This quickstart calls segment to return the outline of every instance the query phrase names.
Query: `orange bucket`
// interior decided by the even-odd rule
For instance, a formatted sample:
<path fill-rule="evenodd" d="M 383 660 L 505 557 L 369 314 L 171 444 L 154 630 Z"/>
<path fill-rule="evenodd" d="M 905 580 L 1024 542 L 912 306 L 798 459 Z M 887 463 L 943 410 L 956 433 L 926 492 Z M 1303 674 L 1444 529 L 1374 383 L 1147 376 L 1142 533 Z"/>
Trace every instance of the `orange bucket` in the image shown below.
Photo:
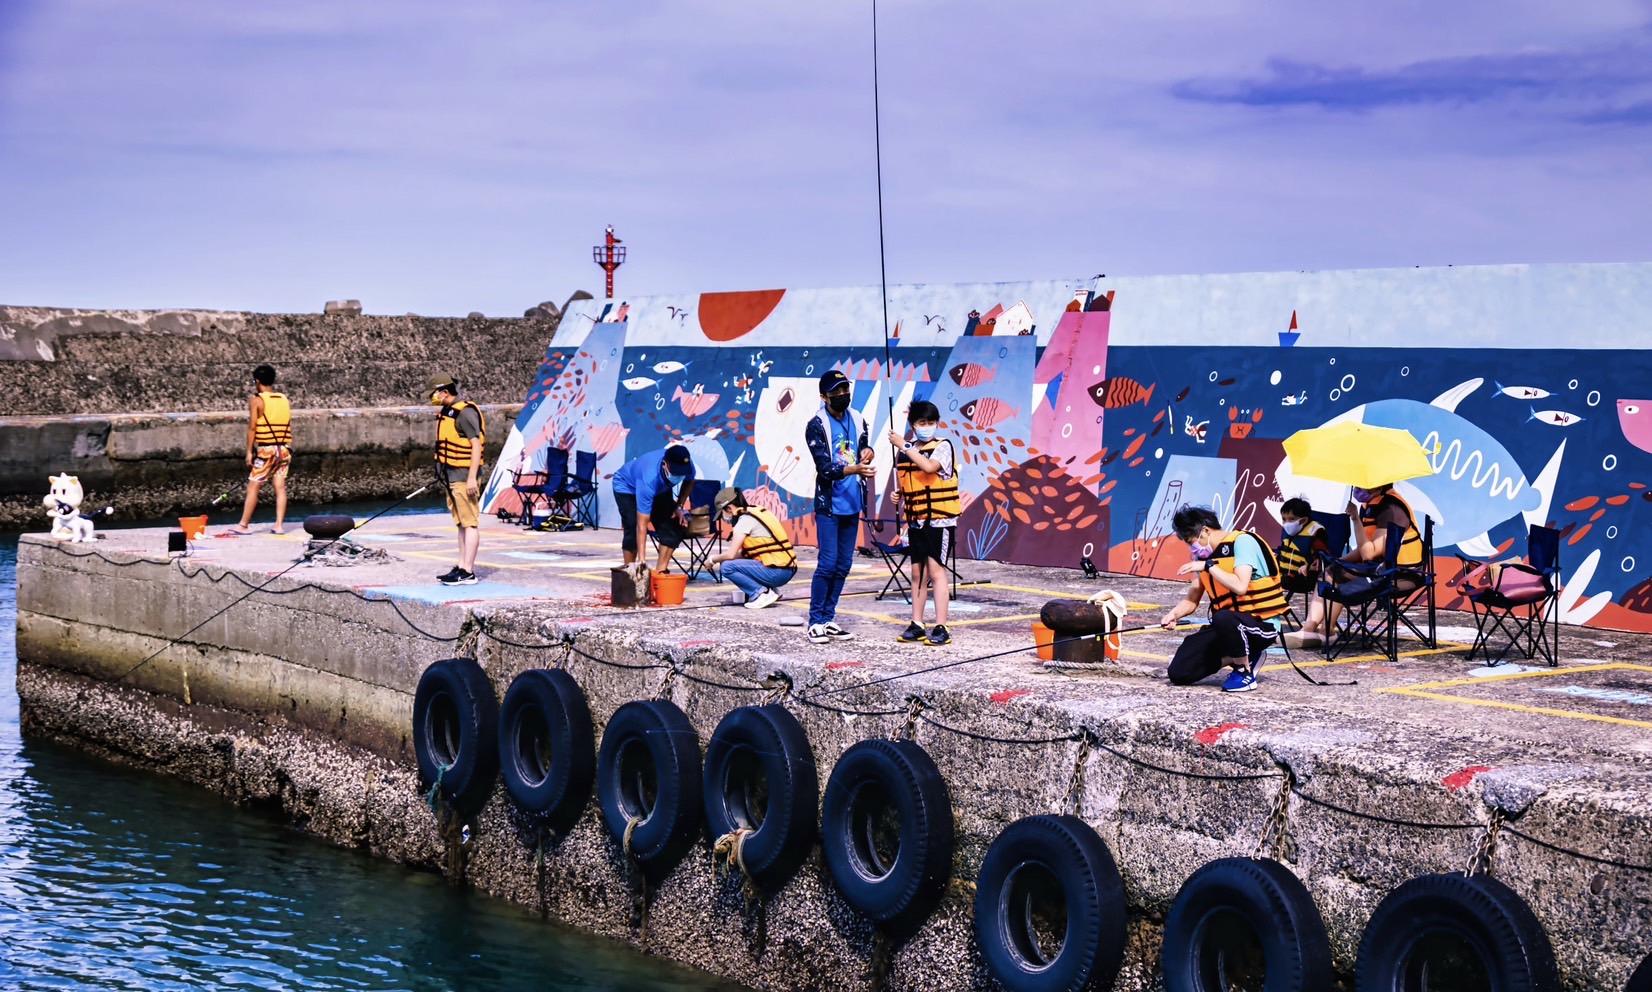
<path fill-rule="evenodd" d="M 184 532 L 186 540 L 197 540 L 204 537 L 209 517 L 203 515 L 191 517 L 179 517 L 180 529 Z"/>
<path fill-rule="evenodd" d="M 688 578 L 686 573 L 663 573 L 658 571 L 651 573 L 651 587 L 653 600 L 656 605 L 668 606 L 681 605 L 684 600 L 684 594 Z"/>
<path fill-rule="evenodd" d="M 1054 660 L 1054 651 L 1053 647 L 1054 631 L 1039 621 L 1032 621 L 1032 627 L 1034 639 L 1037 646 L 1037 655 L 1040 660 L 1049 661 Z"/>

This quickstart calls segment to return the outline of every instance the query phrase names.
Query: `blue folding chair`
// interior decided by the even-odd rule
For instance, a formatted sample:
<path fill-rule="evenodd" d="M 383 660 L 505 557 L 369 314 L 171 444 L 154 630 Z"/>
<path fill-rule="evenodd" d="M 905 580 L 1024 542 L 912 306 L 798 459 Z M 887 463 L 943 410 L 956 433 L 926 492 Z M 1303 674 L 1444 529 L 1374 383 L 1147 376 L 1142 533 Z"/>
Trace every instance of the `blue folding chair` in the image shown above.
<path fill-rule="evenodd" d="M 567 450 L 548 445 L 539 457 L 521 465 L 513 475 L 512 491 L 518 496 L 521 508 L 517 521 L 523 527 L 533 527 L 533 511 L 537 508 L 542 508 L 549 512 L 552 508 L 551 495 L 567 473 L 568 455 Z"/>
<path fill-rule="evenodd" d="M 577 530 L 585 527 L 596 528 L 596 476 L 597 456 L 595 452 L 579 451 L 574 454 L 574 467 L 572 471 L 564 471 L 561 482 L 548 494 L 553 516 L 565 521 L 560 530 Z"/>
<path fill-rule="evenodd" d="M 689 487 L 689 512 L 691 525 L 698 509 L 707 510 L 708 526 L 707 533 L 702 535 L 689 534 L 673 554 L 673 563 L 677 562 L 678 555 L 685 556 L 688 565 L 682 569 L 691 580 L 708 573 L 717 581 L 721 582 L 721 576 L 710 564 L 711 557 L 720 551 L 722 543 L 721 529 L 714 517 L 714 502 L 716 494 L 725 486 L 721 480 L 695 480 Z"/>
<path fill-rule="evenodd" d="M 1325 656 L 1330 660 L 1352 646 L 1379 649 L 1392 661 L 1398 661 L 1398 632 L 1402 625 L 1427 646 L 1435 646 L 1436 610 L 1434 591 L 1432 520 L 1425 515 L 1422 530 L 1422 556 L 1419 566 L 1402 566 L 1396 561 L 1406 528 L 1396 524 L 1386 526 L 1383 559 L 1373 562 L 1344 562 L 1324 553 L 1320 556 L 1324 570 L 1317 590 L 1322 600 L 1343 606 L 1343 618 L 1335 637 L 1326 639 Z M 1416 606 L 1426 606 L 1426 619 L 1421 622 L 1412 619 L 1409 612 Z M 1344 577 L 1338 582 L 1332 569 L 1339 569 Z"/>
<path fill-rule="evenodd" d="M 1458 554 L 1465 571 L 1458 583 L 1469 602 L 1475 619 L 1477 634 L 1468 658 L 1483 654 L 1488 668 L 1502 663 L 1511 650 L 1519 649 L 1528 660 L 1541 657 L 1553 667 L 1558 665 L 1558 595 L 1560 587 L 1559 532 L 1552 528 L 1532 524 L 1528 531 L 1526 561 L 1502 563 L 1498 582 L 1474 588 L 1475 577 L 1488 573 L 1489 565 Z M 1501 651 L 1491 656 L 1489 639 L 1495 631 L 1509 639 Z M 1513 583 L 1502 578 L 1511 571 L 1536 578 L 1537 582 Z"/>
<path fill-rule="evenodd" d="M 1332 514 L 1313 511 L 1310 517 L 1323 528 L 1322 547 L 1315 547 L 1316 536 L 1285 536 L 1280 545 L 1293 544 L 1309 564 L 1306 575 L 1283 575 L 1281 584 L 1286 596 L 1288 611 L 1284 619 L 1288 629 L 1299 629 L 1304 619 L 1298 615 L 1293 600 L 1297 595 L 1312 596 L 1316 591 L 1322 568 L 1318 553 L 1322 550 L 1334 558 L 1340 558 L 1347 550 L 1351 529 L 1350 521 L 1345 514 Z"/>

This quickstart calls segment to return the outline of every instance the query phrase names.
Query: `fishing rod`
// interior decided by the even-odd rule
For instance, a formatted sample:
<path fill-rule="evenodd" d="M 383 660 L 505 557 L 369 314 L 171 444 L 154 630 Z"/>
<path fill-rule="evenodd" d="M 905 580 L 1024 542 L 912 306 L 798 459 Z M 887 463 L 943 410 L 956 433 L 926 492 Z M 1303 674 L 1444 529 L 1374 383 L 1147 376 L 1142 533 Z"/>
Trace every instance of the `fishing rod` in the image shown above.
<path fill-rule="evenodd" d="M 892 386 L 892 356 L 890 337 L 881 159 L 881 110 L 880 106 L 876 0 L 872 0 L 872 40 L 875 166 L 877 196 L 880 273 L 880 293 L 882 301 L 884 366 L 883 384 L 888 408 L 890 430 L 895 431 L 895 417 Z M 892 457 L 892 469 L 899 455 L 896 447 L 891 441 Z"/>
<path fill-rule="evenodd" d="M 204 620 L 169 641 L 156 651 L 121 674 L 114 681 L 121 682 L 199 629 L 267 587 L 293 569 L 326 552 L 335 545 L 374 520 L 426 491 L 430 487 L 428 483 L 383 508 L 354 527 L 318 548 L 308 548 L 291 564 L 262 583 L 218 610 Z"/>

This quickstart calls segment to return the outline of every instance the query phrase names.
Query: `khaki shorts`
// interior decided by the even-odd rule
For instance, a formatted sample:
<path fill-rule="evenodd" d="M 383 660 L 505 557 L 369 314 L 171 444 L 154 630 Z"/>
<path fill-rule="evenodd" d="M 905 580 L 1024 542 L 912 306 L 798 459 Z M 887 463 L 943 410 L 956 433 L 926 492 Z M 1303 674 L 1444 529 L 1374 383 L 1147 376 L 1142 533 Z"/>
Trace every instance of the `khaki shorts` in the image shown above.
<path fill-rule="evenodd" d="M 464 482 L 450 483 L 447 489 L 447 505 L 458 527 L 463 528 L 479 528 L 479 493 L 475 496 L 470 495 Z"/>

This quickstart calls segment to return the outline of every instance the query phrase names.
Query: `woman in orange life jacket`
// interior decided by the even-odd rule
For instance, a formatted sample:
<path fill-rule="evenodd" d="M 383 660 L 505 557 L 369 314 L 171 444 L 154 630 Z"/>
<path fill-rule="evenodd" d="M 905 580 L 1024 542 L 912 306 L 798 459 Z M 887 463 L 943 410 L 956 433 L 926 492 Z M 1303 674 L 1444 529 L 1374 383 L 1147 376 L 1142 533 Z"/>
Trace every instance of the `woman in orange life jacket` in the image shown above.
<path fill-rule="evenodd" d="M 779 589 L 795 577 L 797 558 L 784 523 L 765 508 L 749 506 L 739 489 L 728 487 L 721 490 L 714 499 L 715 513 L 733 529 L 723 552 L 710 561 L 719 567 L 720 575 L 733 583 L 744 595 L 747 609 L 764 609 L 781 599 Z"/>
<path fill-rule="evenodd" d="M 1188 544 L 1193 558 L 1179 569 L 1177 574 L 1194 576 L 1183 599 L 1164 614 L 1159 624 L 1168 630 L 1195 611 L 1203 597 L 1210 596 L 1210 624 L 1183 639 L 1170 663 L 1167 676 L 1174 685 L 1189 685 L 1225 669 L 1230 670 L 1221 688 L 1227 693 L 1256 689 L 1255 668 L 1264 650 L 1279 634 L 1280 618 L 1287 610 L 1278 563 L 1265 543 L 1251 531 L 1226 531 L 1210 508 L 1184 506 L 1172 517 L 1175 534 Z"/>
<path fill-rule="evenodd" d="M 1347 506 L 1355 546 L 1341 558 L 1349 563 L 1368 563 L 1382 560 L 1386 552 L 1387 525 L 1394 524 L 1404 529 L 1403 543 L 1397 554 L 1397 563 L 1406 566 L 1420 565 L 1422 544 L 1410 506 L 1393 488 L 1392 483 L 1368 490 L 1356 487 L 1352 491 L 1352 499 Z M 1288 647 L 1322 647 L 1328 636 L 1333 640 L 1341 605 L 1332 601 L 1327 617 L 1326 600 L 1314 595 L 1309 601 L 1308 613 L 1301 630 L 1286 634 L 1284 640 Z M 1329 577 L 1333 585 L 1340 585 L 1356 577 L 1346 570 L 1334 568 Z"/>

